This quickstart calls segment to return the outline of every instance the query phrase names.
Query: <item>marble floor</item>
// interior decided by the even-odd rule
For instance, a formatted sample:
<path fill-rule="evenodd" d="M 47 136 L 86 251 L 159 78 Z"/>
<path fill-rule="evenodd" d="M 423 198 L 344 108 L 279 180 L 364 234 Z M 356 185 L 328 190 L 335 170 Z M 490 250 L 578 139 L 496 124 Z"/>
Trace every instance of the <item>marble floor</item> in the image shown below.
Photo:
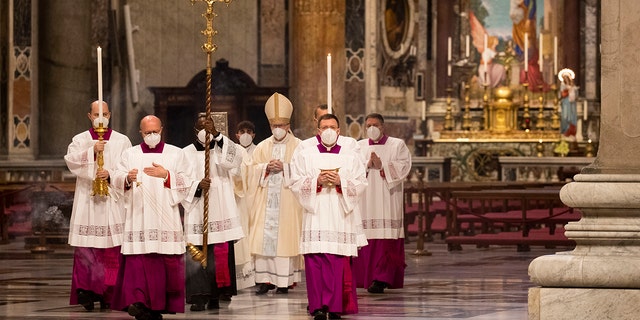
<path fill-rule="evenodd" d="M 384 294 L 372 294 L 358 288 L 359 314 L 347 315 L 342 319 L 426 319 L 527 320 L 527 289 L 532 286 L 527 273 L 528 264 L 534 257 L 571 249 L 561 247 L 553 249 L 534 247 L 528 252 L 517 252 L 515 246 L 480 248 L 470 245 L 464 246 L 462 251 L 448 252 L 444 243 L 437 240 L 425 246 L 432 256 L 417 256 L 412 254 L 416 247 L 415 241 L 406 246 L 406 271 L 405 288 L 401 290 L 386 290 Z M 69 306 L 68 301 L 72 263 L 72 249 L 58 249 L 47 255 L 35 255 L 24 249 L 24 241 L 18 237 L 9 244 L 0 245 L 0 319 L 132 319 L 127 313 L 116 311 L 99 311 L 87 312 L 80 306 Z M 311 319 L 306 312 L 307 301 L 304 282 L 286 295 L 270 293 L 264 296 L 255 296 L 253 288 L 242 290 L 230 303 L 222 304 L 220 310 L 200 312 L 187 311 L 183 314 L 165 315 L 163 319 Z"/>

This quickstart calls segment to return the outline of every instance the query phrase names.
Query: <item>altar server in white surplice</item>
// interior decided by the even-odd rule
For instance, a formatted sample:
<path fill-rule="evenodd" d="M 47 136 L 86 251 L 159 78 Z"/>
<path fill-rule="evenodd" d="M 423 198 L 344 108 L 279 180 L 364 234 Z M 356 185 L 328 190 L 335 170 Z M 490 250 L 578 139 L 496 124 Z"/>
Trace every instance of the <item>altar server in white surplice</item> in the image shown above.
<path fill-rule="evenodd" d="M 244 149 L 216 130 L 211 119 L 207 119 L 205 113 L 200 113 L 195 126 L 196 133 L 194 142 L 183 149 L 187 158 L 191 161 L 195 179 L 187 198 L 183 203 L 185 216 L 184 220 L 186 241 L 196 246 L 199 250 L 203 250 L 204 191 L 208 189 L 207 260 L 206 268 L 186 254 L 186 301 L 191 304 L 191 311 L 204 311 L 206 303 L 208 309 L 219 309 L 219 300 L 229 301 L 232 295 L 237 295 L 234 255 L 234 242 L 244 237 L 234 193 L 234 187 L 231 171 L 239 168 L 243 159 Z M 209 177 L 205 177 L 205 144 L 207 133 L 209 137 Z"/>
<path fill-rule="evenodd" d="M 113 184 L 125 192 L 125 217 L 124 240 L 122 247 L 123 260 L 118 277 L 113 308 L 117 310 L 124 310 L 138 319 L 156 319 L 161 318 L 160 312 L 175 313 L 184 312 L 185 298 L 184 258 L 185 246 L 182 221 L 180 216 L 179 205 L 188 195 L 193 181 L 192 165 L 181 148 L 165 143 L 161 140 L 162 126 L 160 119 L 152 115 L 147 115 L 140 121 L 140 131 L 144 142 L 124 151 Z"/>
<path fill-rule="evenodd" d="M 275 93 L 265 102 L 265 110 L 273 135 L 259 143 L 253 153 L 251 166 L 248 171 L 247 201 L 251 202 L 250 217 L 250 235 L 251 249 L 255 259 L 255 281 L 259 286 L 255 293 L 259 295 L 265 294 L 270 290 L 276 289 L 276 293 L 288 293 L 288 288 L 301 280 L 301 258 L 298 251 L 302 214 L 302 210 L 293 193 L 286 187 L 289 174 L 289 164 L 294 151 L 300 142 L 290 130 L 290 120 L 293 109 L 291 102 L 283 95 Z"/>
<path fill-rule="evenodd" d="M 385 135 L 384 119 L 381 114 L 373 113 L 364 118 L 368 138 L 358 141 L 361 153 L 366 160 L 368 186 L 360 203 L 363 220 L 363 226 L 369 245 L 360 249 L 358 257 L 354 259 L 354 269 L 359 271 L 355 276 L 357 287 L 368 288 L 369 293 L 383 293 L 385 288 L 403 288 L 405 261 L 404 251 L 403 204 L 403 182 L 411 170 L 411 157 L 410 152 L 403 140 Z"/>
<path fill-rule="evenodd" d="M 131 146 L 131 142 L 126 136 L 107 127 L 111 115 L 107 104 L 102 100 L 102 110 L 103 128 L 107 129 L 103 136 L 103 141 L 99 141 L 99 137 L 95 130 L 100 125 L 99 100 L 91 104 L 88 115 L 93 127 L 74 136 L 64 159 L 69 169 L 76 177 L 76 184 L 69 233 L 68 243 L 75 248 L 74 255 L 70 305 L 81 304 L 88 311 L 93 310 L 95 301 L 100 301 L 100 309 L 107 309 L 110 302 L 119 266 L 120 254 L 120 247 L 122 243 L 124 220 L 122 208 L 119 204 L 119 193 L 109 184 L 109 196 L 93 196 L 93 181 L 97 178 L 113 182 L 112 175 L 123 151 Z M 103 154 L 104 164 L 102 169 L 98 170 L 97 155 L 101 150 Z"/>
<path fill-rule="evenodd" d="M 240 167 L 232 170 L 232 176 L 234 180 L 236 201 L 238 206 L 241 224 L 246 238 L 241 239 L 234 244 L 234 248 L 236 269 L 236 288 L 239 290 L 251 287 L 255 285 L 255 271 L 254 260 L 251 251 L 249 235 L 249 227 L 250 205 L 247 200 L 247 174 L 248 170 L 251 166 L 253 152 L 257 146 L 253 142 L 255 135 L 255 126 L 252 122 L 244 120 L 238 123 L 236 129 L 236 137 L 244 150 L 243 161 Z"/>
<path fill-rule="evenodd" d="M 357 256 L 358 248 L 366 245 L 367 241 L 362 229 L 362 220 L 359 210 L 358 202 L 367 185 L 365 169 L 361 156 L 356 149 L 344 147 L 338 144 L 339 124 L 337 117 L 331 113 L 319 117 L 318 132 L 322 140 L 314 148 L 301 145 L 294 154 L 291 165 L 291 190 L 295 193 L 304 209 L 300 252 L 304 255 L 309 311 L 316 319 L 337 319 L 340 314 L 357 313 L 357 295 L 351 267 L 351 258 Z"/>

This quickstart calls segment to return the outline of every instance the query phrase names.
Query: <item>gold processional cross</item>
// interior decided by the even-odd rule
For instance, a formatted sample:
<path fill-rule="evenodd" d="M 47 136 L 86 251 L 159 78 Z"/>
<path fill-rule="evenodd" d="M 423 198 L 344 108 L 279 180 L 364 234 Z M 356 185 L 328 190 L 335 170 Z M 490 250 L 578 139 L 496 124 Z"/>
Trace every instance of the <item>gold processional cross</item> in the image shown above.
<path fill-rule="evenodd" d="M 206 54 L 206 119 L 211 119 L 211 107 L 212 103 L 211 99 L 212 89 L 212 54 L 216 51 L 217 47 L 213 42 L 213 37 L 218 33 L 213 28 L 213 20 L 217 15 L 214 10 L 214 4 L 218 2 L 224 3 L 228 6 L 231 0 L 190 0 L 193 6 L 197 2 L 203 2 L 207 5 L 205 13 L 202 14 L 206 21 L 206 28 L 200 32 L 207 38 L 201 48 Z M 188 250 L 193 259 L 201 263 L 203 268 L 206 268 L 207 264 L 208 221 L 209 201 L 209 189 L 204 189 L 202 196 L 204 201 L 203 218 L 203 240 L 202 251 L 198 250 L 192 243 L 187 244 Z M 209 177 L 210 170 L 209 165 L 210 159 L 209 150 L 210 138 L 208 133 L 205 139 L 205 161 L 204 176 Z"/>

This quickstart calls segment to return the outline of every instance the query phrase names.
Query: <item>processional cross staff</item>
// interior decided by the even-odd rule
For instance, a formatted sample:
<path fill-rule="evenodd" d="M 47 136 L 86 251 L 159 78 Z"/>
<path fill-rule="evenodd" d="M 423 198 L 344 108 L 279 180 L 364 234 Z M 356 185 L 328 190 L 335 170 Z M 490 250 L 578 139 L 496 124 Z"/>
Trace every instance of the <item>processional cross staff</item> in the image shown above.
<path fill-rule="evenodd" d="M 201 48 L 206 54 L 206 119 L 211 120 L 211 109 L 212 103 L 211 99 L 212 89 L 212 54 L 216 51 L 217 47 L 213 42 L 213 37 L 218 33 L 213 28 L 213 20 L 217 15 L 214 10 L 214 3 L 219 2 L 229 4 L 232 0 L 190 0 L 192 5 L 198 2 L 203 2 L 207 5 L 205 13 L 202 14 L 206 21 L 206 28 L 200 32 L 207 38 Z M 203 190 L 203 199 L 204 203 L 203 214 L 203 240 L 202 251 L 198 250 L 192 243 L 187 243 L 188 249 L 193 259 L 200 262 L 203 268 L 207 268 L 207 253 L 208 231 L 209 193 L 208 188 Z M 207 133 L 205 139 L 205 147 L 204 176 L 209 178 L 210 166 L 210 157 L 209 150 L 210 138 L 208 126 L 204 126 Z"/>

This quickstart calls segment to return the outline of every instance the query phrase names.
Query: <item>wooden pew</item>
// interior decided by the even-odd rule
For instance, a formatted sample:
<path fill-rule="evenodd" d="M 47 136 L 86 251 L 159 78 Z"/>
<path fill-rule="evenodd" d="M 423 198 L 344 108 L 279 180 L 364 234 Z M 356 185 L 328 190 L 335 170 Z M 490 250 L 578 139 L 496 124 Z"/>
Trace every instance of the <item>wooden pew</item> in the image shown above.
<path fill-rule="evenodd" d="M 448 244 L 455 245 L 474 243 L 478 245 L 497 244 L 505 244 L 518 243 L 518 251 L 527 251 L 530 244 L 564 245 L 571 242 L 562 235 L 557 236 L 555 226 L 559 224 L 563 225 L 569 221 L 579 220 L 580 215 L 562 204 L 559 197 L 560 187 L 547 188 L 500 189 L 467 191 L 452 191 L 452 197 L 457 203 L 463 199 L 488 201 L 501 200 L 518 200 L 522 204 L 519 210 L 498 211 L 492 212 L 483 207 L 478 210 L 462 210 L 458 207 L 453 207 L 452 218 L 452 224 L 453 230 L 450 236 L 445 240 Z M 482 222 L 490 226 L 501 224 L 508 226 L 517 226 L 517 234 L 502 233 L 511 231 L 507 228 L 498 233 L 464 236 L 460 234 L 460 224 L 461 220 Z M 537 231 L 531 236 L 530 231 L 545 224 L 545 230 L 550 237 L 540 237 L 541 233 Z M 495 232 L 497 228 L 485 228 L 484 232 Z M 465 214 L 464 219 L 460 218 L 462 214 Z"/>

